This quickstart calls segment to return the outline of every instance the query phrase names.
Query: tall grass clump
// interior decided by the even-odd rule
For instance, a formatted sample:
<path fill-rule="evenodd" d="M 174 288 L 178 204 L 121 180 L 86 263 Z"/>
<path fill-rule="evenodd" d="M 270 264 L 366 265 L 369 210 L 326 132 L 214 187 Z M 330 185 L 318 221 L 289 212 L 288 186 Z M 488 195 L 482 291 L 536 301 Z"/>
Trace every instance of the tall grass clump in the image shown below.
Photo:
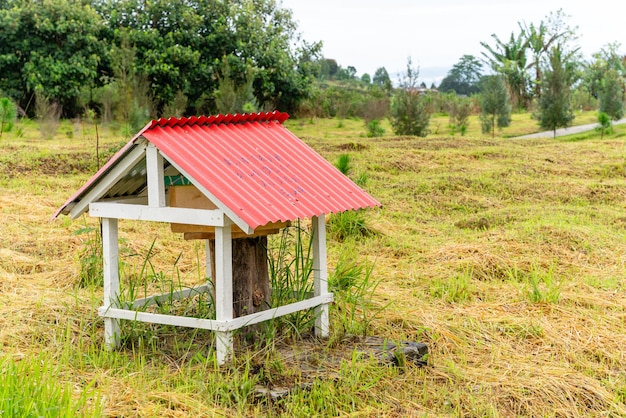
<path fill-rule="evenodd" d="M 330 218 L 328 224 L 330 235 L 339 242 L 343 242 L 350 237 L 366 237 L 374 234 L 373 230 L 367 226 L 364 214 L 362 211 L 351 210 L 334 214 Z M 335 164 L 336 168 L 343 174 L 348 176 L 352 168 L 349 154 L 342 154 L 338 156 Z M 367 176 L 363 174 L 359 176 L 355 182 L 359 186 L 364 187 L 367 180 Z"/>
<path fill-rule="evenodd" d="M 0 139 L 2 139 L 3 133 L 11 131 L 17 118 L 17 108 L 14 102 L 10 98 L 6 97 L 2 97 L 0 100 Z"/>
<path fill-rule="evenodd" d="M 85 237 L 82 247 L 79 251 L 80 267 L 78 282 L 79 287 L 102 287 L 104 282 L 103 269 L 102 240 L 100 228 L 96 227 L 86 226 L 73 232 L 73 236 Z"/>
<path fill-rule="evenodd" d="M 53 364 L 50 359 L 41 355 L 22 359 L 16 362 L 6 356 L 0 356 L 0 416 L 5 417 L 98 417 L 102 416 L 102 407 L 100 395 L 93 387 L 93 382 L 79 388 L 70 383 L 62 383 L 60 376 L 63 372 L 59 366 Z"/>
<path fill-rule="evenodd" d="M 313 280 L 312 237 L 298 220 L 291 227 L 284 228 L 279 237 L 268 242 L 268 270 L 270 278 L 271 295 L 270 302 L 273 307 L 280 306 L 310 298 L 313 294 Z M 313 309 L 299 311 L 273 320 L 268 323 L 266 331 L 271 339 L 278 334 L 299 338 L 304 333 L 311 330 L 315 319 Z"/>
<path fill-rule="evenodd" d="M 381 281 L 374 277 L 374 263 L 364 263 L 359 261 L 355 248 L 351 246 L 344 246 L 344 250 L 340 255 L 333 270 L 329 275 L 329 288 L 335 295 L 335 307 L 336 318 L 345 333 L 356 335 L 367 335 L 371 323 L 388 305 L 378 306 L 374 303 L 375 292 Z"/>

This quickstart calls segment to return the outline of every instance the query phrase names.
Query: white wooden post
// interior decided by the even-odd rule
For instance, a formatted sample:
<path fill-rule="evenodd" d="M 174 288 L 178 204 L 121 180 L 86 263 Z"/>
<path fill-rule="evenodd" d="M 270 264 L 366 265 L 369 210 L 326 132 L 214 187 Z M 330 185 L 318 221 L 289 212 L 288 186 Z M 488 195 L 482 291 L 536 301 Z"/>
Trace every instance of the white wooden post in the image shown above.
<path fill-rule="evenodd" d="M 107 309 L 117 307 L 119 300 L 119 281 L 118 258 L 119 249 L 118 240 L 118 220 L 113 218 L 102 218 L 102 237 L 104 286 L 104 308 Z M 117 348 L 119 346 L 120 336 L 119 319 L 105 318 L 105 347 L 110 350 Z"/>
<path fill-rule="evenodd" d="M 152 207 L 166 207 L 165 196 L 164 171 L 163 158 L 154 144 L 148 144 L 146 151 L 146 165 L 147 175 L 148 197 L 148 204 Z"/>
<path fill-rule="evenodd" d="M 326 230 L 325 215 L 323 214 L 318 217 L 312 217 L 313 252 L 314 288 L 314 296 L 328 295 L 328 278 L 326 248 Z M 315 322 L 315 335 L 322 338 L 329 337 L 329 308 L 327 302 L 315 308 L 316 317 Z"/>
<path fill-rule="evenodd" d="M 229 224 L 223 227 L 215 227 L 215 249 L 216 269 L 214 281 L 215 289 L 215 298 L 216 320 L 229 320 L 233 319 L 233 294 L 232 271 L 232 226 Z M 216 331 L 216 344 L 217 362 L 221 365 L 226 362 L 233 349 L 233 339 L 231 331 Z"/>

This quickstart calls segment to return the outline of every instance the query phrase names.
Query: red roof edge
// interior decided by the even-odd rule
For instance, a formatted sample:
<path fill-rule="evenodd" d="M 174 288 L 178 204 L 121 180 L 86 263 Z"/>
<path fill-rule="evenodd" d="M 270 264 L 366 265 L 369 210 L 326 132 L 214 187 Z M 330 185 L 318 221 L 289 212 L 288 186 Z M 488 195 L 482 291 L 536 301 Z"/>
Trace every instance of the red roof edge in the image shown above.
<path fill-rule="evenodd" d="M 290 117 L 288 113 L 277 111 L 267 112 L 226 114 L 222 114 L 209 116 L 194 116 L 187 118 L 186 117 L 178 118 L 173 117 L 167 118 L 159 118 L 148 123 L 140 132 L 135 135 L 134 139 L 140 136 L 146 131 L 156 126 L 185 126 L 202 125 L 225 124 L 243 123 L 260 121 L 263 122 L 270 122 L 275 121 L 281 124 Z"/>

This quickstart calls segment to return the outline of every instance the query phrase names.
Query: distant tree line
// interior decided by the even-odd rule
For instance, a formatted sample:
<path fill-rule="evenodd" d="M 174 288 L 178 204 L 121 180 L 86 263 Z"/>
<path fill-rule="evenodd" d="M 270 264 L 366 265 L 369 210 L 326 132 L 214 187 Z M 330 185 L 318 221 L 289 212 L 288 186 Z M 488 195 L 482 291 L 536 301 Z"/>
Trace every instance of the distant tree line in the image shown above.
<path fill-rule="evenodd" d="M 230 100 L 234 94 L 248 96 L 244 104 L 250 109 L 277 109 L 293 112 L 311 92 L 312 84 L 319 71 L 320 43 L 308 43 L 300 39 L 290 11 L 282 8 L 276 0 L 187 0 L 183 2 L 162 0 L 0 0 L 0 95 L 12 98 L 26 114 L 34 115 L 36 98 L 57 103 L 67 118 L 80 115 L 88 108 L 96 109 L 103 117 L 120 117 L 128 121 L 137 110 L 153 116 L 177 113 L 212 113 L 237 104 Z"/>

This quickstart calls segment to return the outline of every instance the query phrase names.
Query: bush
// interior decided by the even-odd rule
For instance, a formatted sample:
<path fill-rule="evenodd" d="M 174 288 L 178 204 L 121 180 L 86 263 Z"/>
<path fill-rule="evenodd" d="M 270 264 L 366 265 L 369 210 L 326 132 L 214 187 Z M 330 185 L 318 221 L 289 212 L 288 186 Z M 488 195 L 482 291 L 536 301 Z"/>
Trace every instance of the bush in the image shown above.
<path fill-rule="evenodd" d="M 7 132 L 11 131 L 15 122 L 17 118 L 17 108 L 11 99 L 3 96 L 0 100 L 0 140 L 2 137 L 3 132 Z"/>
<path fill-rule="evenodd" d="M 419 71 L 411 67 L 411 59 L 409 58 L 407 65 L 407 71 L 402 80 L 392 99 L 391 108 L 391 122 L 394 132 L 398 135 L 403 135 L 426 136 L 428 133 L 428 128 L 431 112 L 426 95 L 421 93 L 418 88 L 418 79 Z"/>
<path fill-rule="evenodd" d="M 370 121 L 370 122 L 366 124 L 367 128 L 367 137 L 379 137 L 385 134 L 385 130 L 381 125 L 379 120 L 375 119 Z"/>

